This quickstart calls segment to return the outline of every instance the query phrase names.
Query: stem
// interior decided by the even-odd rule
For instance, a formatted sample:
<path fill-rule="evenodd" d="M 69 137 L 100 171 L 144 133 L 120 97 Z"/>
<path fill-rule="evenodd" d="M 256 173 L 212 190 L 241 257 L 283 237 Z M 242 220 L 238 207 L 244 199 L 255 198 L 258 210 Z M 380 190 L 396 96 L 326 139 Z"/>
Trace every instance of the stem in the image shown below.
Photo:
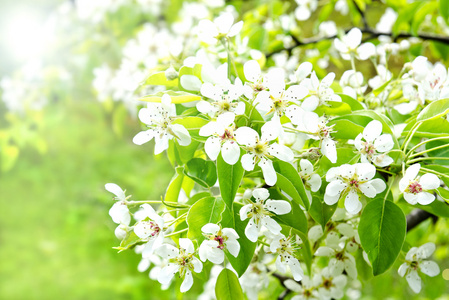
<path fill-rule="evenodd" d="M 419 143 L 410 149 L 410 150 L 407 154 L 407 158 L 410 154 L 410 153 L 419 147 L 429 142 L 440 140 L 449 139 L 449 135 L 448 137 L 438 137 L 429 139 Z"/>
<path fill-rule="evenodd" d="M 258 242 L 259 243 L 269 247 L 271 246 L 267 243 L 259 239 Z"/>
<path fill-rule="evenodd" d="M 380 168 L 376 168 L 377 171 L 392 175 L 396 175 L 396 173 L 391 172 Z"/>
<path fill-rule="evenodd" d="M 178 234 L 188 231 L 188 228 L 186 228 L 181 230 L 180 230 L 167 235 L 164 236 L 167 237 L 168 237 Z"/>
<path fill-rule="evenodd" d="M 435 174 L 436 175 L 438 175 L 444 177 L 449 178 L 449 175 L 443 173 L 437 172 L 439 171 L 434 171 L 434 170 L 422 167 L 420 168 L 423 172 L 424 171 Z"/>
<path fill-rule="evenodd" d="M 186 217 L 187 213 L 188 212 L 184 213 L 170 222 L 167 226 L 170 226 L 175 223 L 182 218 Z"/>
<path fill-rule="evenodd" d="M 409 133 L 406 138 L 406 141 L 403 146 L 403 151 L 407 151 L 408 144 L 409 144 L 413 136 L 420 126 L 421 126 L 422 122 L 418 122 L 420 123 L 415 123 L 415 125 L 413 127 L 413 131 L 409 131 Z"/>
<path fill-rule="evenodd" d="M 419 161 L 428 160 L 449 160 L 449 157 L 420 157 L 422 158 L 418 158 L 407 161 L 407 165 L 408 163 L 409 165 Z"/>
<path fill-rule="evenodd" d="M 127 201 L 126 204 L 128 205 L 132 205 L 149 204 L 162 204 L 162 201 L 158 200 L 142 200 L 140 201 Z M 174 202 L 167 202 L 170 203 L 176 203 Z"/>
<path fill-rule="evenodd" d="M 390 177 L 389 179 L 388 188 L 384 198 L 384 200 L 385 202 L 387 198 L 393 184 L 395 180 L 395 175 L 394 177 Z"/>
<path fill-rule="evenodd" d="M 444 148 L 449 146 L 449 144 L 445 144 L 445 145 L 438 146 L 433 148 L 428 149 L 424 151 L 420 152 L 414 154 L 409 156 L 408 158 L 412 158 L 416 156 L 419 156 L 432 151 Z"/>

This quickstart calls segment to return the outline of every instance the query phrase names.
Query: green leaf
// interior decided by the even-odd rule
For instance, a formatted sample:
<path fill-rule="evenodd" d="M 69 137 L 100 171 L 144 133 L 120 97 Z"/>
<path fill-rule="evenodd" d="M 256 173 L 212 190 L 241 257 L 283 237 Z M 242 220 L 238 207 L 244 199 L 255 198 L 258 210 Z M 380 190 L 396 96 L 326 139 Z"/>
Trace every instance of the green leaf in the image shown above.
<path fill-rule="evenodd" d="M 438 4 L 435 2 L 428 2 L 423 5 L 417 10 L 413 16 L 413 19 L 411 29 L 412 34 L 416 36 L 418 35 L 419 28 L 420 26 L 428 15 L 432 15 L 434 11 L 438 8 Z"/>
<path fill-rule="evenodd" d="M 439 0 L 439 10 L 441 15 L 447 24 L 449 25 L 449 1 L 445 0 Z"/>
<path fill-rule="evenodd" d="M 275 169 L 277 174 L 277 180 L 276 185 L 293 199 L 293 201 L 302 206 L 307 210 L 309 209 L 310 205 L 310 201 L 305 189 L 302 179 L 299 175 L 298 171 L 289 163 L 282 161 L 278 160 L 273 163 Z"/>
<path fill-rule="evenodd" d="M 352 111 L 363 110 L 365 109 L 361 103 L 357 100 L 347 95 L 340 93 L 338 93 L 344 103 L 347 103 L 350 107 Z"/>
<path fill-rule="evenodd" d="M 240 220 L 239 211 L 243 205 L 238 203 L 234 203 L 233 211 L 226 207 L 222 215 L 222 221 L 221 223 L 223 228 L 227 227 L 235 229 L 239 237 L 238 241 L 240 245 L 240 251 L 237 257 L 235 257 L 227 251 L 226 255 L 233 268 L 235 269 L 239 276 L 239 277 L 243 275 L 251 262 L 253 258 L 257 244 L 252 242 L 246 237 L 245 233 L 245 229 L 249 220 L 242 221 Z"/>
<path fill-rule="evenodd" d="M 339 119 L 341 120 L 337 120 L 329 122 L 329 125 L 335 125 L 333 128 L 334 132 L 330 135 L 335 138 L 340 139 L 354 139 L 356 138 L 358 134 L 362 133 L 364 129 L 364 127 L 360 125 L 358 125 L 348 120 L 344 119 Z"/>
<path fill-rule="evenodd" d="M 351 112 L 351 108 L 349 104 L 344 102 L 329 101 L 329 105 L 322 105 L 318 107 L 315 111 L 318 115 L 324 115 L 322 114 L 331 115 L 341 115 L 350 114 Z"/>
<path fill-rule="evenodd" d="M 206 197 L 199 200 L 190 207 L 186 220 L 189 228 L 188 233 L 188 237 L 191 239 L 197 240 L 198 244 L 204 239 L 201 229 L 205 224 L 212 223 L 216 224 L 220 222 L 222 214 L 225 208 L 225 204 L 221 198 L 210 197 Z"/>
<path fill-rule="evenodd" d="M 129 230 L 126 234 L 125 238 L 122 240 L 119 247 L 115 247 L 113 248 L 119 250 L 119 252 L 133 248 L 136 244 L 140 242 L 141 240 L 134 232 L 133 230 Z"/>
<path fill-rule="evenodd" d="M 2 172 L 6 172 L 12 169 L 19 155 L 19 149 L 17 146 L 13 145 L 6 144 L 0 148 L 1 166 L 1 170 Z"/>
<path fill-rule="evenodd" d="M 165 201 L 173 202 L 177 202 L 178 200 L 179 194 L 182 187 L 182 184 L 184 176 L 184 168 L 182 167 L 177 167 L 176 169 L 176 173 L 169 184 L 165 195 Z"/>
<path fill-rule="evenodd" d="M 418 122 L 423 121 L 439 118 L 449 113 L 449 99 L 441 99 L 432 102 L 421 111 L 418 116 L 417 119 Z"/>
<path fill-rule="evenodd" d="M 201 96 L 200 96 L 182 91 L 167 91 L 163 92 L 159 92 L 155 94 L 149 95 L 147 95 L 138 99 L 138 100 L 148 102 L 155 102 L 160 103 L 163 95 L 166 94 L 170 95 L 172 103 L 176 104 L 197 101 L 201 99 Z"/>
<path fill-rule="evenodd" d="M 438 200 L 434 200 L 433 202 L 427 205 L 421 205 L 417 204 L 416 207 L 426 211 L 440 217 L 445 218 L 449 218 L 449 204 L 442 202 Z M 448 197 L 449 195 L 448 196 L 449 191 L 445 190 L 444 191 L 438 190 L 437 192 L 441 197 L 441 194 L 443 194 L 442 198 Z"/>
<path fill-rule="evenodd" d="M 226 268 L 221 271 L 218 277 L 215 287 L 215 295 L 218 300 L 235 300 L 244 299 L 243 292 L 238 279 L 234 272 Z"/>
<path fill-rule="evenodd" d="M 202 186 L 206 188 L 212 187 L 217 181 L 217 172 L 216 168 L 215 163 L 211 161 L 207 161 L 201 158 L 193 158 L 186 164 L 186 168 L 185 173 L 196 182 Z"/>
<path fill-rule="evenodd" d="M 176 78 L 172 80 L 168 80 L 165 74 L 165 70 L 160 72 L 154 73 L 147 77 L 143 84 L 146 85 L 161 85 L 169 87 L 177 87 L 178 85 L 178 78 Z"/>
<path fill-rule="evenodd" d="M 373 268 L 373 275 L 380 275 L 390 268 L 396 259 L 400 252 L 405 239 L 406 231 L 406 219 L 404 213 L 397 205 L 390 201 L 380 198 L 376 198 L 368 203 L 364 209 L 361 216 L 358 230 L 362 247 L 366 252 Z"/>
<path fill-rule="evenodd" d="M 220 154 L 217 159 L 217 167 L 218 179 L 220 188 L 221 196 L 228 207 L 232 210 L 234 199 L 243 177 L 244 170 L 240 162 L 235 163 L 237 164 L 231 165 L 227 164 L 223 159 Z"/>
<path fill-rule="evenodd" d="M 423 5 L 423 2 L 421 2 L 417 1 L 409 4 L 402 8 L 398 11 L 398 16 L 395 23 L 392 28 L 392 32 L 394 36 L 397 36 L 402 30 L 406 31 L 409 29 L 411 20 L 412 20 L 415 13 L 419 8 L 419 7 Z"/>
<path fill-rule="evenodd" d="M 323 229 L 334 213 L 337 207 L 338 203 L 336 203 L 333 205 L 328 205 L 324 203 L 321 199 L 321 197 L 315 196 L 313 196 L 313 200 L 309 212 L 310 216 L 319 224 L 321 225 Z"/>

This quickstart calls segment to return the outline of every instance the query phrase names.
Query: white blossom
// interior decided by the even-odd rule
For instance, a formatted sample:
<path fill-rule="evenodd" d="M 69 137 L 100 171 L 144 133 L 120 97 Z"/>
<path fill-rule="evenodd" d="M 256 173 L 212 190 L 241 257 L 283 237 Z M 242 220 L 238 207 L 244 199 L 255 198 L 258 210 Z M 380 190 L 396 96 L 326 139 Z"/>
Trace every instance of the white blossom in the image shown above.
<path fill-rule="evenodd" d="M 239 236 L 235 230 L 231 228 L 222 228 L 218 225 L 212 223 L 208 223 L 201 228 L 203 235 L 207 238 L 202 243 L 199 248 L 199 254 L 200 258 L 204 263 L 207 259 L 215 264 L 219 264 L 223 263 L 224 259 L 224 250 L 230 251 L 228 252 L 235 257 L 237 257 L 240 250 L 240 245 L 237 240 Z"/>
<path fill-rule="evenodd" d="M 419 163 L 417 163 L 410 166 L 405 172 L 404 177 L 400 180 L 399 184 L 399 188 L 404 197 L 407 202 L 413 205 L 416 204 L 427 205 L 431 203 L 435 200 L 435 196 L 428 191 L 436 189 L 440 186 L 440 180 L 436 175 L 431 173 L 427 173 L 421 176 L 417 176 L 421 167 Z"/>
<path fill-rule="evenodd" d="M 341 102 L 341 97 L 334 92 L 330 87 L 333 82 L 336 74 L 332 72 L 325 76 L 320 82 L 314 71 L 311 74 L 310 78 L 307 78 L 302 81 L 297 89 L 300 96 L 302 99 L 304 94 L 309 96 L 305 98 L 301 105 L 302 108 L 307 111 L 313 111 L 320 105 L 324 105 L 328 106 L 329 101 L 337 102 Z"/>
<path fill-rule="evenodd" d="M 295 10 L 295 16 L 297 20 L 304 21 L 309 19 L 312 13 L 313 12 L 317 9 L 318 5 L 318 0 L 295 0 L 298 6 Z"/>
<path fill-rule="evenodd" d="M 275 264 L 278 271 L 282 273 L 286 272 L 287 265 L 290 269 L 294 279 L 299 282 L 303 278 L 304 274 L 299 262 L 295 255 L 296 250 L 294 245 L 292 241 L 292 237 L 287 238 L 281 234 L 274 237 L 270 245 L 270 252 L 278 254 Z"/>
<path fill-rule="evenodd" d="M 357 28 L 353 28 L 345 35 L 341 39 L 337 38 L 334 41 L 335 48 L 340 52 L 341 57 L 345 60 L 350 60 L 352 55 L 356 57 L 361 60 L 365 60 L 372 56 L 376 54 L 376 47 L 371 43 L 365 43 L 361 45 L 362 36 L 362 32 Z"/>
<path fill-rule="evenodd" d="M 130 224 L 131 218 L 129 210 L 127 204 L 127 200 L 130 196 L 126 197 L 125 191 L 120 188 L 117 184 L 112 183 L 108 183 L 104 186 L 106 190 L 112 193 L 117 197 L 112 198 L 117 201 L 111 208 L 109 211 L 109 214 L 113 220 L 114 223 L 121 224 L 128 226 Z M 121 237 L 122 234 L 123 233 L 117 232 Z"/>
<path fill-rule="evenodd" d="M 313 299 L 320 299 L 317 291 L 314 285 L 312 280 L 307 276 L 304 276 L 300 284 L 295 281 L 291 279 L 287 279 L 284 283 L 287 288 L 297 294 L 290 299 L 294 300 Z"/>
<path fill-rule="evenodd" d="M 415 293 L 419 293 L 421 290 L 421 279 L 417 272 L 420 271 L 428 276 L 433 277 L 439 274 L 440 272 L 439 266 L 434 262 L 429 260 L 424 260 L 430 257 L 435 250 L 435 244 L 431 243 L 427 243 L 419 247 L 412 247 L 408 252 L 405 257 L 405 261 L 399 268 L 398 272 L 401 277 L 405 276 L 408 283 L 410 287 Z"/>
<path fill-rule="evenodd" d="M 341 299 L 344 295 L 344 288 L 347 282 L 347 278 L 344 274 L 339 273 L 337 269 L 329 267 L 326 267 L 321 270 L 320 274 L 316 274 L 313 278 L 313 283 L 317 288 L 320 299 L 326 300 L 335 299 Z"/>
<path fill-rule="evenodd" d="M 140 238 L 148 242 L 144 244 L 144 248 L 142 253 L 143 257 L 149 257 L 154 251 L 156 249 L 162 245 L 164 238 L 164 219 L 155 212 L 151 205 L 147 204 L 140 205 L 143 209 L 142 215 L 143 219 L 137 222 L 134 228 L 134 233 Z"/>
<path fill-rule="evenodd" d="M 234 126 L 233 124 L 235 116 L 232 112 L 228 112 L 218 116 L 217 121 L 212 121 L 202 127 L 199 132 L 199 136 L 209 136 L 205 143 L 204 149 L 209 158 L 215 161 L 221 151 L 222 156 L 226 163 L 233 165 L 239 160 L 240 154 L 240 148 L 234 138 Z"/>
<path fill-rule="evenodd" d="M 259 188 L 254 190 L 252 194 L 255 199 L 255 202 L 243 206 L 240 210 L 240 219 L 243 221 L 248 218 L 250 219 L 245 229 L 245 234 L 250 241 L 256 242 L 262 227 L 267 228 L 272 234 L 279 235 L 282 227 L 274 220 L 271 217 L 274 213 L 280 215 L 289 213 L 291 211 L 291 207 L 290 203 L 284 200 L 273 200 L 269 199 L 269 193 L 267 189 Z"/>
<path fill-rule="evenodd" d="M 326 179 L 329 183 L 326 188 L 326 191 L 324 197 L 324 202 L 329 205 L 335 204 L 340 198 L 345 197 L 345 207 L 348 212 L 352 214 L 358 213 L 362 209 L 362 204 L 359 199 L 359 194 L 360 192 L 367 197 L 374 198 L 376 194 L 380 193 L 385 190 L 386 186 L 385 182 L 380 179 L 372 179 L 376 173 L 376 168 L 372 165 L 368 163 L 358 163 L 353 165 L 345 164 L 338 167 L 334 167 L 329 170 L 326 175 Z"/>
<path fill-rule="evenodd" d="M 136 145 L 141 145 L 149 141 L 154 138 L 155 140 L 155 145 L 154 152 L 156 155 L 167 149 L 169 144 L 169 140 L 175 138 L 181 146 L 186 146 L 190 144 L 191 140 L 189 133 L 185 127 L 179 124 L 173 124 L 174 118 L 176 115 L 176 110 L 175 105 L 171 103 L 171 98 L 168 94 L 164 94 L 160 104 L 148 103 L 148 108 L 142 108 L 139 112 L 139 119 L 149 127 L 149 129 L 138 133 L 134 136 L 133 141 Z"/>
<path fill-rule="evenodd" d="M 261 129 L 262 134 L 260 138 L 259 135 L 254 129 L 247 127 L 240 127 L 234 132 L 234 136 L 239 144 L 245 146 L 243 148 L 248 152 L 242 156 L 241 162 L 244 169 L 248 171 L 252 171 L 257 163 L 261 167 L 265 181 L 268 185 L 272 186 L 277 182 L 277 177 L 271 158 L 275 157 L 281 160 L 289 162 L 293 160 L 294 155 L 291 149 L 275 142 L 270 144 L 270 141 L 274 140 L 280 135 L 281 131 L 280 125 L 273 121 L 269 121 L 264 124 Z"/>
<path fill-rule="evenodd" d="M 361 155 L 361 159 L 362 163 L 373 163 L 377 166 L 381 167 L 385 167 L 389 165 L 394 162 L 392 158 L 385 153 L 389 151 L 393 148 L 394 144 L 391 134 L 382 134 L 382 122 L 375 120 L 373 120 L 364 128 L 363 133 L 359 134 L 354 141 L 354 145 L 357 149 Z"/>
<path fill-rule="evenodd" d="M 209 20 L 205 19 L 200 21 L 198 25 L 199 37 L 202 41 L 208 44 L 215 44 L 218 40 L 237 35 L 243 27 L 243 21 L 240 21 L 234 24 L 234 18 L 231 13 L 225 12 L 220 15 L 219 17 L 215 18 L 213 22 Z"/>
<path fill-rule="evenodd" d="M 322 183 L 321 178 L 318 174 L 314 173 L 313 172 L 313 166 L 311 162 L 309 160 L 305 159 L 301 159 L 300 162 L 300 166 L 301 172 L 300 170 L 299 174 L 304 181 L 304 183 L 306 187 L 311 189 L 312 192 L 317 192 L 320 188 Z"/>
<path fill-rule="evenodd" d="M 168 284 L 173 278 L 175 274 L 179 272 L 179 276 L 184 279 L 179 290 L 183 293 L 189 291 L 193 283 L 192 271 L 199 273 L 203 270 L 203 266 L 200 260 L 194 256 L 195 249 L 191 240 L 186 238 L 179 238 L 179 249 L 169 244 L 164 244 L 156 250 L 161 257 L 168 259 L 168 263 L 160 272 L 157 279 L 162 284 Z"/>

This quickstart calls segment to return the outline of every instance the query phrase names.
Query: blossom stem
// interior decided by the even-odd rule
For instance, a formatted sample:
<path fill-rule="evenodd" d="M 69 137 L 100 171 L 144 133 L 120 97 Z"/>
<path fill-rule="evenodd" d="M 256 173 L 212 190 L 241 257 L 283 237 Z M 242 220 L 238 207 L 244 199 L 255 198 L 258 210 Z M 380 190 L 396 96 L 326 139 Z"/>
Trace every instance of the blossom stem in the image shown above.
<path fill-rule="evenodd" d="M 145 204 L 160 204 L 163 202 L 159 200 L 143 200 L 141 201 L 127 201 L 126 204 L 131 206 Z M 167 202 L 170 203 L 176 203 L 174 202 Z"/>
<path fill-rule="evenodd" d="M 418 122 L 417 124 L 416 122 L 412 128 L 414 130 L 410 130 L 407 136 L 406 137 L 406 141 L 403 145 L 403 151 L 407 151 L 408 144 L 409 144 L 415 133 L 419 128 L 421 126 L 422 122 Z"/>
<path fill-rule="evenodd" d="M 377 171 L 392 175 L 396 175 L 397 174 L 383 169 L 381 168 L 376 168 Z"/>
<path fill-rule="evenodd" d="M 182 218 L 185 218 L 187 214 L 187 212 L 183 214 L 171 221 L 168 225 L 169 226 L 170 226 L 178 221 Z"/>
<path fill-rule="evenodd" d="M 390 193 L 391 188 L 395 180 L 395 177 L 397 176 L 393 176 L 389 178 L 388 186 L 384 199 L 384 201 L 386 201 L 389 193 Z"/>
<path fill-rule="evenodd" d="M 449 175 L 443 173 L 437 172 L 439 171 L 434 171 L 434 170 L 422 167 L 420 169 L 423 171 L 435 174 L 436 175 L 444 177 L 449 178 Z"/>
<path fill-rule="evenodd" d="M 266 246 L 270 247 L 271 246 L 267 243 L 259 239 L 258 242 L 259 243 Z"/>
<path fill-rule="evenodd" d="M 437 147 L 431 148 L 421 152 L 419 152 L 409 156 L 408 158 L 411 158 L 422 155 L 429 152 L 440 149 L 444 148 L 449 146 L 449 144 L 444 144 L 446 145 L 442 145 Z"/>
<path fill-rule="evenodd" d="M 407 157 L 416 149 L 425 144 L 429 142 L 440 140 L 449 139 L 449 136 L 444 136 L 446 137 L 438 137 L 429 139 L 419 143 L 410 149 L 409 153 L 408 151 L 406 158 Z"/>
<path fill-rule="evenodd" d="M 409 165 L 414 163 L 417 162 L 425 160 L 449 160 L 449 157 L 422 157 L 418 158 L 410 160 L 407 161 L 407 165 L 408 163 Z"/>
<path fill-rule="evenodd" d="M 165 237 L 169 237 L 172 236 L 188 231 L 188 228 L 186 228 L 181 230 L 180 230 L 167 235 L 165 235 Z"/>

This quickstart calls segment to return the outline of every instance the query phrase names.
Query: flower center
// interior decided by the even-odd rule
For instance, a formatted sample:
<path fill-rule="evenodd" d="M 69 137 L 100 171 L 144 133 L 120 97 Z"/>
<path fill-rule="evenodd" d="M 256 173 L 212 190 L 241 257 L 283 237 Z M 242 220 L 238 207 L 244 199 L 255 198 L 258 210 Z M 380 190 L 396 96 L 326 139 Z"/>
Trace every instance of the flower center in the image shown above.
<path fill-rule="evenodd" d="M 363 145 L 362 153 L 368 155 L 366 156 L 371 156 L 375 154 L 375 149 L 374 145 L 368 142 L 364 142 Z"/>
<path fill-rule="evenodd" d="M 214 240 L 218 242 L 220 244 L 216 247 L 222 250 L 224 249 L 224 244 L 225 240 L 223 236 L 219 235 L 215 235 Z"/>
<path fill-rule="evenodd" d="M 351 179 L 349 182 L 350 187 L 357 188 L 359 187 L 359 183 L 358 180 L 354 179 Z"/>
<path fill-rule="evenodd" d="M 323 287 L 325 287 L 326 289 L 330 289 L 333 285 L 332 280 L 328 279 L 326 279 L 323 281 L 323 285 L 322 283 Z"/>
<path fill-rule="evenodd" d="M 423 191 L 423 190 L 422 186 L 417 182 L 419 181 L 413 181 L 415 182 L 411 182 L 408 187 L 408 192 L 416 195 L 417 194 Z"/>
<path fill-rule="evenodd" d="M 228 140 L 228 139 L 232 140 L 234 139 L 233 130 L 230 128 L 226 128 L 223 134 L 220 138 L 223 140 Z"/>

